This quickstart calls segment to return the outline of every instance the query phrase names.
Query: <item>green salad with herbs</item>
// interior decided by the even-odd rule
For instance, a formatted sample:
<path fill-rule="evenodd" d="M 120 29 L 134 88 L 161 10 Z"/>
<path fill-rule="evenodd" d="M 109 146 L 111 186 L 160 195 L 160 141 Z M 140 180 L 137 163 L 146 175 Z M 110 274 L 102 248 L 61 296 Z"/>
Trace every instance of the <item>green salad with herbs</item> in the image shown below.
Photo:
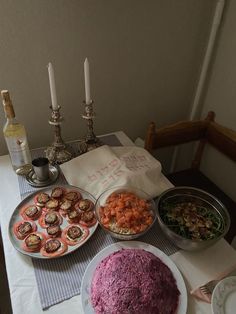
<path fill-rule="evenodd" d="M 215 210 L 200 203 L 188 200 L 179 202 L 175 200 L 167 199 L 162 202 L 160 212 L 160 216 L 165 225 L 174 232 L 183 237 L 187 239 L 196 240 L 200 240 L 200 241 L 213 239 L 219 236 L 223 233 L 225 225 L 222 216 Z"/>

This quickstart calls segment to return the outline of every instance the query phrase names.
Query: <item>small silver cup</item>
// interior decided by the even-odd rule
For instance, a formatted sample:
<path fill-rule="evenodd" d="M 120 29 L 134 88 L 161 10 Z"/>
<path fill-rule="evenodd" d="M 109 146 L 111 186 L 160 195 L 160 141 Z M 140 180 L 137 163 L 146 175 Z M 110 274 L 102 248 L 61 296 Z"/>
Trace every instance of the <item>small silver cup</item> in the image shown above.
<path fill-rule="evenodd" d="M 39 157 L 35 159 L 32 162 L 33 169 L 35 173 L 36 177 L 39 181 L 47 181 L 49 178 L 49 162 L 48 158 L 43 157 Z"/>

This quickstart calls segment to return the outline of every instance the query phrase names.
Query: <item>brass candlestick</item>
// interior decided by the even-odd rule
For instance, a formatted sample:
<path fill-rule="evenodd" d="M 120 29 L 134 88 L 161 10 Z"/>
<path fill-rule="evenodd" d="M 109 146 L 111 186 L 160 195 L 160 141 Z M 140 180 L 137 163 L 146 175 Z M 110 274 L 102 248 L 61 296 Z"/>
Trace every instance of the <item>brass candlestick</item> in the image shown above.
<path fill-rule="evenodd" d="M 54 126 L 54 141 L 51 146 L 50 146 L 45 150 L 46 156 L 49 159 L 50 163 L 51 163 L 61 164 L 72 159 L 74 155 L 71 147 L 65 144 L 61 136 L 61 124 L 63 120 L 63 119 L 60 113 L 60 107 L 59 105 L 57 109 L 53 109 L 51 105 L 50 108 L 52 111 L 50 120 L 48 121 L 50 125 Z"/>
<path fill-rule="evenodd" d="M 91 99 L 91 102 L 87 104 L 84 100 L 83 103 L 84 107 L 85 105 L 85 113 L 81 117 L 87 121 L 87 132 L 85 138 L 84 145 L 84 147 L 80 149 L 84 151 L 83 152 L 89 151 L 103 145 L 103 143 L 98 139 L 94 133 L 93 126 L 93 119 L 95 118 L 95 114 L 93 110 L 93 103 L 94 103 Z"/>

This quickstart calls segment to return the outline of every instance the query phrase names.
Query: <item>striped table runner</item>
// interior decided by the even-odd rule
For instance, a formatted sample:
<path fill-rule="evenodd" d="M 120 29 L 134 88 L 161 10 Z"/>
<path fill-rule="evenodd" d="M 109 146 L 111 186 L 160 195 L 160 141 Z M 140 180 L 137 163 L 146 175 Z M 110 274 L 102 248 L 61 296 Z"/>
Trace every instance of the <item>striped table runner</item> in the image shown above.
<path fill-rule="evenodd" d="M 32 259 L 42 308 L 44 310 L 55 304 L 59 303 L 76 295 L 80 294 L 81 283 L 83 275 L 87 266 L 89 263 L 97 253 L 107 246 L 119 241 L 113 238 L 98 226 L 98 228 L 90 239 L 81 247 L 73 253 L 57 259 L 48 260 L 38 259 Z M 157 222 L 156 222 L 150 231 L 139 239 L 140 241 L 148 243 L 158 248 L 168 255 L 170 255 L 179 250 L 164 236 Z M 22 199 L 29 195 L 29 194 L 38 190 L 28 184 L 24 177 L 18 176 L 20 191 Z M 118 140 L 114 135 L 112 135 L 101 138 L 106 145 L 119 146 L 120 144 Z M 32 158 L 38 157 L 43 155 L 43 150 L 32 150 Z M 54 186 L 67 183 L 63 175 L 61 173 L 60 176 Z M 74 148 L 76 148 L 76 143 L 74 143 Z"/>

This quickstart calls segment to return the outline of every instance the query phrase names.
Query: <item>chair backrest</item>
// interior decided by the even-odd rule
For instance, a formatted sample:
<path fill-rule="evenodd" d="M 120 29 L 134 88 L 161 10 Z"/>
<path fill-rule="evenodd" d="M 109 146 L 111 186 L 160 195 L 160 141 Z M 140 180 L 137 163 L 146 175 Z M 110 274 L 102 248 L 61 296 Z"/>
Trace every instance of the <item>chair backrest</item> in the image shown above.
<path fill-rule="evenodd" d="M 205 120 L 189 121 L 182 121 L 159 128 L 157 128 L 154 122 L 150 122 L 145 139 L 145 148 L 151 153 L 158 148 L 177 145 L 195 141 L 200 141 L 192 163 L 192 168 L 199 168 L 204 148 L 207 142 L 209 143 L 224 154 L 234 161 L 236 161 L 236 131 L 222 126 L 214 121 L 215 117 L 215 112 L 210 111 Z"/>

